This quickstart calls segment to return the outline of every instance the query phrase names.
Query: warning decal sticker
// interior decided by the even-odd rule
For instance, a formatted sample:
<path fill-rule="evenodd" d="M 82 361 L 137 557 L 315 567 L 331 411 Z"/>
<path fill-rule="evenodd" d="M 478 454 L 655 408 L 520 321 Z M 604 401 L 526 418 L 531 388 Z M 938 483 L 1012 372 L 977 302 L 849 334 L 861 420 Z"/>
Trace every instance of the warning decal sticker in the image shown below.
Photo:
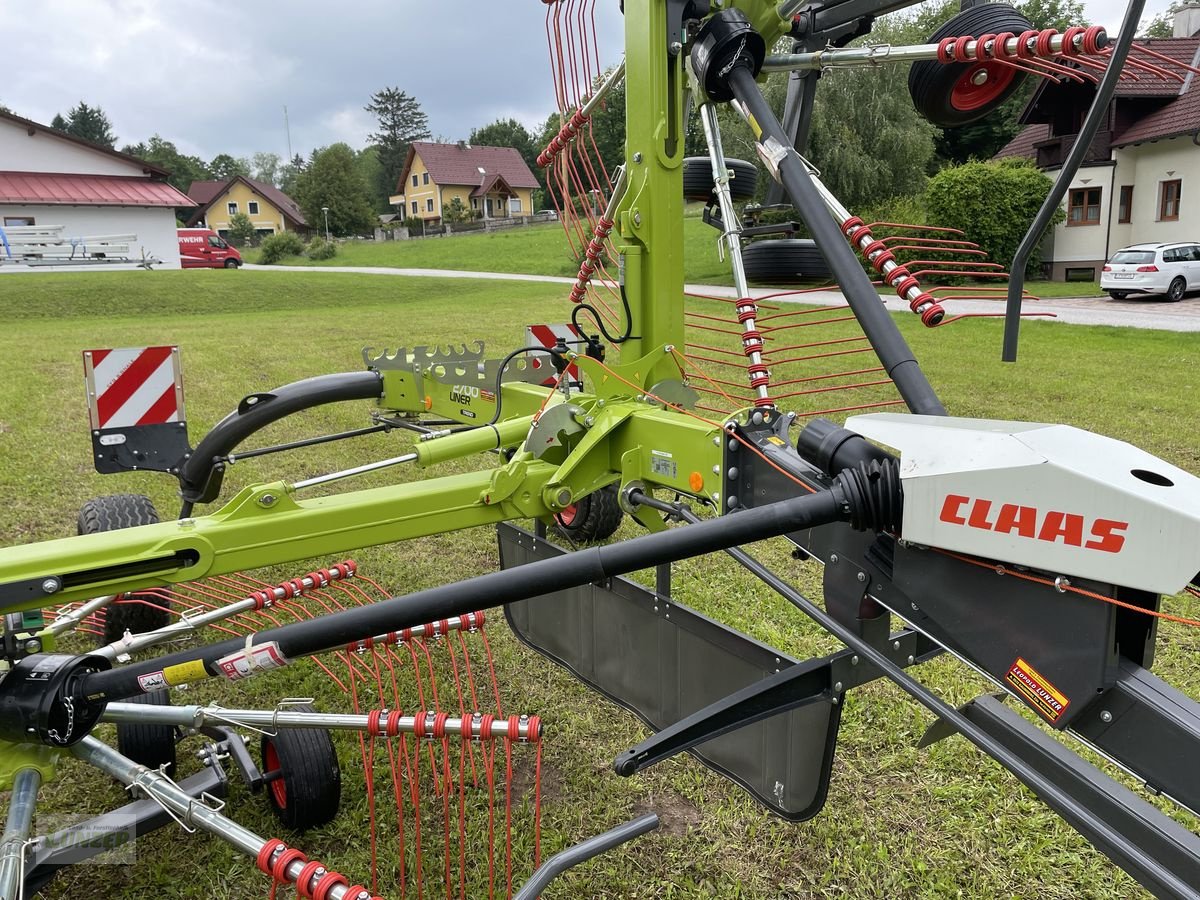
<path fill-rule="evenodd" d="M 1008 684 L 1038 712 L 1051 722 L 1055 722 L 1062 716 L 1069 705 L 1069 699 L 1055 688 L 1023 659 L 1019 657 L 1013 664 L 1006 677 Z"/>

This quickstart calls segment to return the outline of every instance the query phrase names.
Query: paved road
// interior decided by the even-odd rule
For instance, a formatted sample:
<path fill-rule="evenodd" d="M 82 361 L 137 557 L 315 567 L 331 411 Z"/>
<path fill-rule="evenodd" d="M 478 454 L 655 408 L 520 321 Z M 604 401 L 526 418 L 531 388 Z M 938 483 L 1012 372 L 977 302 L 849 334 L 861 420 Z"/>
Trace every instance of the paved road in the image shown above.
<path fill-rule="evenodd" d="M 1200 332 L 1200 294 L 1193 293 L 1179 303 L 1172 303 L 1156 298 L 1117 300 L 1109 298 L 1057 298 L 1024 304 L 1026 313 L 1052 313 L 1044 320 L 1076 324 L 1105 325 L 1186 332 Z M 244 269 L 251 271 L 349 273 L 407 277 L 471 278 L 573 285 L 575 279 L 555 276 L 413 268 L 328 266 L 310 267 L 245 265 Z M 755 288 L 752 293 L 758 298 L 771 297 L 773 302 L 792 302 L 810 305 L 846 305 L 845 297 L 839 291 L 818 291 L 781 296 L 771 289 Z M 1003 313 L 1003 301 L 951 301 L 946 304 L 949 313 Z M 685 289 L 691 293 L 719 297 L 731 297 L 736 294 L 731 286 L 687 285 Z M 884 301 L 890 310 L 905 311 L 908 305 L 893 296 Z"/>

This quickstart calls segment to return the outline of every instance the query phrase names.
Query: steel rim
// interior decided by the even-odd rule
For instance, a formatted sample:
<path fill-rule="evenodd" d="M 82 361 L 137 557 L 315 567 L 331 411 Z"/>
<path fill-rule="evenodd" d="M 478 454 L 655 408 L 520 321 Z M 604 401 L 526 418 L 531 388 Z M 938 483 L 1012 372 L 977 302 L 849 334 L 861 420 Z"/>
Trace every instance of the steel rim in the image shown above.
<path fill-rule="evenodd" d="M 1014 79 L 1015 73 L 1013 68 L 994 61 L 990 61 L 971 66 L 956 82 L 951 92 L 950 100 L 952 108 L 964 112 L 977 110 L 991 103 L 1001 96 Z M 975 82 L 981 75 L 986 76 L 981 83 Z"/>
<path fill-rule="evenodd" d="M 278 773 L 278 777 L 268 783 L 272 798 L 278 808 L 283 809 L 287 807 L 287 789 L 283 777 L 278 753 L 273 742 L 268 741 L 265 745 L 264 752 L 264 766 L 267 771 L 263 774 Z"/>

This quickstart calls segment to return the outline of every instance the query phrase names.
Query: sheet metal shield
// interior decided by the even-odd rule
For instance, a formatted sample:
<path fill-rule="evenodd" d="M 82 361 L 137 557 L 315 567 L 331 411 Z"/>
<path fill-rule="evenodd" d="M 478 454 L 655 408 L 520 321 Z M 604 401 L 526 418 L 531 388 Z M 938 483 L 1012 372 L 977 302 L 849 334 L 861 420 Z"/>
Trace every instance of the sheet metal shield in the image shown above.
<path fill-rule="evenodd" d="M 588 685 L 637 715 L 656 731 L 797 661 L 626 579 L 618 577 L 603 585 L 593 584 L 531 598 L 506 606 L 506 619 L 521 641 L 563 666 Z M 826 800 L 842 706 L 817 702 L 742 728 L 690 751 L 711 769 L 739 784 L 774 813 L 794 822 L 814 817 Z M 567 552 L 514 525 L 498 526 L 501 565 L 504 569 Z"/>

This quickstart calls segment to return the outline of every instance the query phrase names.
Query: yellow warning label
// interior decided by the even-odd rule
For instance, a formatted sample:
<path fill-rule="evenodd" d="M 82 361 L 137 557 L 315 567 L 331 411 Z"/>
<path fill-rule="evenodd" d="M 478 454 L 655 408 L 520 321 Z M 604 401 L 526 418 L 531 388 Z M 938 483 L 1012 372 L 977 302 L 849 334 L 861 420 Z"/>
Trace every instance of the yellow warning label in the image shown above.
<path fill-rule="evenodd" d="M 1061 693 L 1022 658 L 1018 658 L 1011 667 L 1006 677 L 1006 681 L 1015 688 L 1018 694 L 1052 723 L 1057 721 L 1062 716 L 1069 705 L 1069 699 Z"/>
<path fill-rule="evenodd" d="M 772 436 L 767 438 L 767 443 L 779 446 L 786 446 L 786 442 L 780 438 L 776 436 Z"/>
<path fill-rule="evenodd" d="M 203 679 L 209 677 L 203 662 L 198 659 L 188 662 L 166 667 L 163 671 L 164 680 L 170 685 L 177 685 Z"/>

